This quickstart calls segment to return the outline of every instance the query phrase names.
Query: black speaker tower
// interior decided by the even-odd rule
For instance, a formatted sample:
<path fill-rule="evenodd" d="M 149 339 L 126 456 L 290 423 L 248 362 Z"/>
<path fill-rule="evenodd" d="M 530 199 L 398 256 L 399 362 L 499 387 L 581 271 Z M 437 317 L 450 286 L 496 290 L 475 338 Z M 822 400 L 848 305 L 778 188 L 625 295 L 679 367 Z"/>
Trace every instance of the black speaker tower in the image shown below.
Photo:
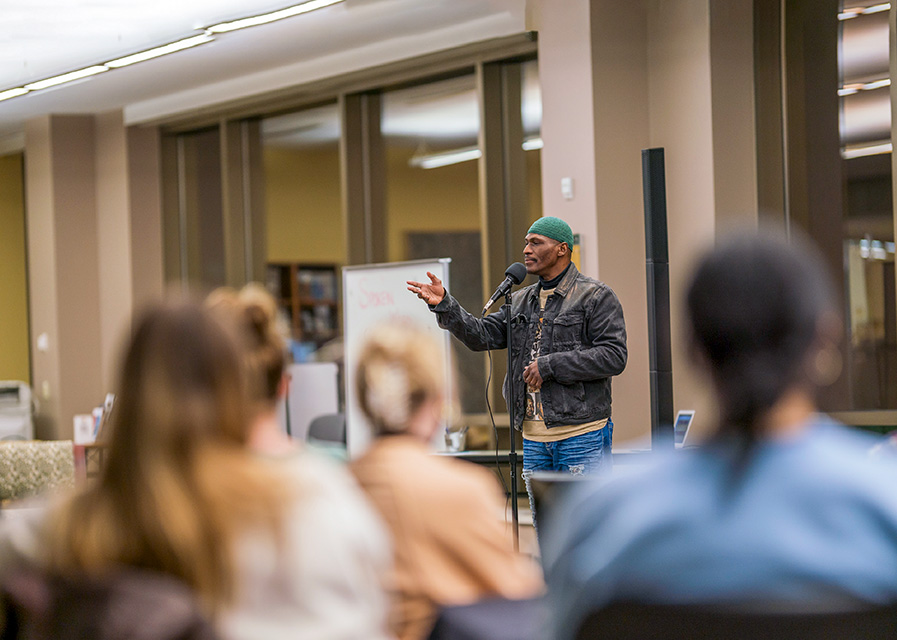
<path fill-rule="evenodd" d="M 652 449 L 673 448 L 673 402 L 668 241 L 665 184 L 664 148 L 642 149 L 642 165 L 645 220 L 647 293 L 649 341 L 649 361 Z"/>

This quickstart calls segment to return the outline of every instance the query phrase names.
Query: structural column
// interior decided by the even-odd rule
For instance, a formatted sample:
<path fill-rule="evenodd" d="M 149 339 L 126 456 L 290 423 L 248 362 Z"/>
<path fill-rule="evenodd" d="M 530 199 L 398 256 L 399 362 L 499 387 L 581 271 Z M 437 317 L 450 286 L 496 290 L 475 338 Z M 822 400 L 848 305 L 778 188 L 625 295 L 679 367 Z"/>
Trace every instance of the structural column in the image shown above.
<path fill-rule="evenodd" d="M 647 2 L 638 0 L 623 3 L 599 0 L 586 3 L 576 0 L 545 1 L 539 19 L 539 64 L 542 93 L 542 186 L 544 214 L 564 218 L 580 236 L 582 272 L 600 279 L 613 288 L 623 305 L 628 334 L 629 360 L 625 371 L 613 382 L 615 442 L 647 437 L 650 424 L 644 231 L 640 150 L 649 146 Z M 572 191 L 562 192 L 562 180 L 571 179 Z"/>
<path fill-rule="evenodd" d="M 38 405 L 36 436 L 47 439 L 72 437 L 72 416 L 92 410 L 112 388 L 118 348 L 127 333 L 133 306 L 159 296 L 162 290 L 161 231 L 157 132 L 125 129 L 119 112 L 94 116 L 45 116 L 26 123 L 26 186 L 31 337 L 33 357 L 32 380 Z"/>

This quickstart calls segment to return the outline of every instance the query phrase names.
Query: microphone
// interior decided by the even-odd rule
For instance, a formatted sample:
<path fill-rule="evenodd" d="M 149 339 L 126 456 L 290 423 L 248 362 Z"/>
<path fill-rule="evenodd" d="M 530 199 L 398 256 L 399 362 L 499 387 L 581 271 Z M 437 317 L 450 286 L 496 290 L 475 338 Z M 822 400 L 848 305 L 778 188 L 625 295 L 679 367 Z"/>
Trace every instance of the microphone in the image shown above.
<path fill-rule="evenodd" d="M 526 268 L 522 263 L 516 262 L 509 266 L 505 272 L 506 278 L 498 287 L 487 302 L 483 309 L 484 315 L 492 305 L 500 298 L 505 295 L 513 286 L 521 283 L 527 274 Z"/>

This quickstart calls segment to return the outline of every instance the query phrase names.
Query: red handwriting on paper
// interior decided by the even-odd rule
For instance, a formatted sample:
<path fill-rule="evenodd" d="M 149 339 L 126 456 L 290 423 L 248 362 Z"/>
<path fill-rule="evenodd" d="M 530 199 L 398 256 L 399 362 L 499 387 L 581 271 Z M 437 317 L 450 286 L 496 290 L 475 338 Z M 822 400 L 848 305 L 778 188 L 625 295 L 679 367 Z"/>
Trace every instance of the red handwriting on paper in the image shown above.
<path fill-rule="evenodd" d="M 360 308 L 364 309 L 376 307 L 391 306 L 395 305 L 393 294 L 389 291 L 375 290 L 368 290 L 363 281 L 359 286 L 361 299 L 359 304 Z"/>

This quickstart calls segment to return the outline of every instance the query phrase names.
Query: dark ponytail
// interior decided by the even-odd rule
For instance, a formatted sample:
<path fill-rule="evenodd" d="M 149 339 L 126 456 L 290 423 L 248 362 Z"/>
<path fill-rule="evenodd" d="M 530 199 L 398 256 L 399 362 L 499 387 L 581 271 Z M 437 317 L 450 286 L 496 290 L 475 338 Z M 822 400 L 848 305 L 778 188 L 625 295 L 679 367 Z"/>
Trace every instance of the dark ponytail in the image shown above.
<path fill-rule="evenodd" d="M 791 242 L 770 234 L 738 236 L 721 242 L 699 264 L 687 293 L 687 310 L 694 349 L 706 364 L 717 391 L 721 414 L 720 436 L 733 435 L 745 442 L 747 452 L 758 438 L 759 423 L 786 391 L 802 384 L 813 386 L 806 373 L 807 359 L 817 339 L 820 322 L 824 315 L 834 311 L 834 299 L 825 266 L 819 256 L 802 239 Z"/>

